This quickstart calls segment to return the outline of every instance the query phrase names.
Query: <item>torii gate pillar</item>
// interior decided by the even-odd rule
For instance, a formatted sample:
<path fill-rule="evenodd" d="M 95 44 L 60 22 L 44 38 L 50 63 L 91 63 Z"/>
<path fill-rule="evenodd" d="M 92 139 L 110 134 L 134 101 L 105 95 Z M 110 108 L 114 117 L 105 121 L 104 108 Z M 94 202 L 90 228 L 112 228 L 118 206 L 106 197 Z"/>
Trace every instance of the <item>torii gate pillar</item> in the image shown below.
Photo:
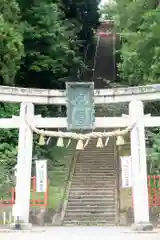
<path fill-rule="evenodd" d="M 132 185 L 133 199 L 134 217 L 134 221 L 133 230 L 152 230 L 153 228 L 152 224 L 150 224 L 149 217 L 149 206 L 148 197 L 147 174 L 147 165 L 146 158 L 145 135 L 145 129 L 143 119 L 144 115 L 144 111 L 143 104 L 141 101 L 132 101 L 129 105 L 129 115 L 132 122 L 136 124 L 132 130 L 130 135 L 131 145 L 132 167 Z"/>
<path fill-rule="evenodd" d="M 20 120 L 21 124 L 19 130 L 18 150 L 17 163 L 16 189 L 16 192 L 15 205 L 13 208 L 13 213 L 14 221 L 12 225 L 11 223 L 11 228 L 15 228 L 15 224 L 19 222 L 21 228 L 26 229 L 31 228 L 31 224 L 29 224 L 30 201 L 30 191 L 31 179 L 32 157 L 33 133 L 31 129 L 28 125 L 26 121 L 27 120 L 32 120 L 34 116 L 34 105 L 31 103 L 21 103 L 20 110 Z"/>

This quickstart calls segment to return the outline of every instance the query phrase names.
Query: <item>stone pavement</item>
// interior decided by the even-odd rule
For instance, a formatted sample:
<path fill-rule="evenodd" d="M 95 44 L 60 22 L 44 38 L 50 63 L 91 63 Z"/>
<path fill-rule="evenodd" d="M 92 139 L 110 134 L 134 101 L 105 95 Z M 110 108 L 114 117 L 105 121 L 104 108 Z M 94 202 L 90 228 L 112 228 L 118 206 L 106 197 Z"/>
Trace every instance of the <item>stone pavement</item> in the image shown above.
<path fill-rule="evenodd" d="M 0 240 L 14 240 L 12 239 L 21 240 L 54 240 L 68 240 L 66 239 L 73 240 L 129 240 L 140 240 L 145 237 L 145 240 L 154 240 L 159 238 L 160 240 L 160 231 L 156 230 L 152 232 L 141 233 L 137 233 L 131 232 L 130 228 L 116 227 L 46 227 L 44 228 L 35 228 L 31 231 L 17 231 L 17 232 L 6 230 L 0 230 Z"/>

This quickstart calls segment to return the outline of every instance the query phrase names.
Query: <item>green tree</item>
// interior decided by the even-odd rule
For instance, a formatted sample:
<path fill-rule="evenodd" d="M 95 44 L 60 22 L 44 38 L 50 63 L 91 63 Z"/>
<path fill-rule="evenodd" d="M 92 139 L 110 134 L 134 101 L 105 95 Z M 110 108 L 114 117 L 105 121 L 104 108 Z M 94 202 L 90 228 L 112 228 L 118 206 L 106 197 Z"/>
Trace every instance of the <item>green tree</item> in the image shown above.
<path fill-rule="evenodd" d="M 94 31 L 97 27 L 99 23 L 99 6 L 100 0 L 76 0 L 72 1 L 68 0 L 59 0 L 62 4 L 62 8 L 65 14 L 65 16 L 69 21 L 73 23 L 76 28 L 78 32 L 77 37 L 78 35 L 79 49 L 79 53 L 82 58 L 84 62 L 81 66 L 78 66 L 80 71 L 78 76 L 83 79 L 87 70 L 91 71 L 89 64 L 90 59 L 88 58 L 93 58 L 93 55 L 95 50 L 93 45 L 94 45 Z M 75 77 L 77 77 L 77 69 L 75 69 L 75 73 L 73 73 L 74 77 L 74 81 L 75 81 Z M 92 54 L 89 53 L 92 52 Z"/>
<path fill-rule="evenodd" d="M 21 23 L 20 22 L 21 20 L 20 15 L 20 11 L 18 3 L 14 0 L 6 1 L 8 0 L 0 0 L 0 84 L 14 84 L 14 82 L 15 76 L 20 66 L 21 56 L 22 58 L 23 52 L 23 27 Z"/>
<path fill-rule="evenodd" d="M 4 129 L 0 129 L 0 197 L 3 192 L 5 191 L 3 190 L 8 189 L 11 183 L 11 176 L 12 170 L 15 164 L 16 164 L 17 156 L 18 133 L 18 130 L 12 130 Z M 12 115 L 18 115 L 19 113 L 19 108 L 18 104 L 7 104 L 1 103 L 0 106 L 0 118 L 3 118 L 12 117 Z"/>
<path fill-rule="evenodd" d="M 31 1 L 27 4 L 25 0 L 21 2 L 21 12 L 25 23 L 24 40 L 25 54 L 19 74 L 17 76 L 16 82 L 22 86 L 26 86 L 39 87 L 44 88 L 61 87 L 60 84 L 59 79 L 69 74 L 71 68 L 73 68 L 77 63 L 78 65 L 80 60 L 77 56 L 76 35 L 76 30 L 73 25 L 69 23 L 66 19 L 63 19 L 63 12 L 59 8 L 55 1 L 44 0 L 42 1 Z"/>
<path fill-rule="evenodd" d="M 160 22 L 160 9 L 158 5 L 157 1 L 149 0 L 139 0 L 135 1 L 129 0 L 122 0 L 120 1 L 116 0 L 116 4 L 112 6 L 113 16 L 117 27 L 117 31 L 121 37 L 121 47 L 120 51 L 121 57 L 121 62 L 119 63 L 119 67 L 121 78 L 130 85 L 134 85 L 159 82 L 160 78 L 160 40 L 159 42 L 160 34 L 159 28 Z"/>
<path fill-rule="evenodd" d="M 152 132 L 150 130 L 148 133 L 149 137 L 148 156 L 148 174 L 151 175 L 159 175 L 160 169 L 160 130 L 155 128 Z"/>
<path fill-rule="evenodd" d="M 73 1 L 67 0 L 61 0 L 63 8 L 64 11 L 67 19 L 68 19 L 79 26 L 79 39 L 84 42 L 83 43 L 84 45 L 90 41 L 92 41 L 92 40 L 94 33 L 94 28 L 95 30 L 99 22 L 99 11 L 98 7 L 100 2 L 100 0 L 77 0 Z"/>

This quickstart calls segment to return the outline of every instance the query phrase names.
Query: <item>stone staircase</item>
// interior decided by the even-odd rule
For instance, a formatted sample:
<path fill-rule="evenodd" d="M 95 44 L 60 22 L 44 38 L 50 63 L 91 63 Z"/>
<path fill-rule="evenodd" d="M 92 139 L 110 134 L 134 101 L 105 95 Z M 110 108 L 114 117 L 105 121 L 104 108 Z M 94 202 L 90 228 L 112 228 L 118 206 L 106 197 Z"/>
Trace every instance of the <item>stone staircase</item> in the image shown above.
<path fill-rule="evenodd" d="M 81 151 L 76 161 L 72 182 L 69 194 L 68 202 L 63 221 L 63 225 L 80 225 L 84 226 L 89 225 L 93 226 L 96 225 L 116 225 L 117 221 L 117 187 L 116 182 L 117 178 L 116 169 L 115 146 L 113 139 L 110 139 L 108 143 L 107 147 L 101 148 L 96 148 L 96 140 L 90 140 L 90 142 L 83 152 Z"/>

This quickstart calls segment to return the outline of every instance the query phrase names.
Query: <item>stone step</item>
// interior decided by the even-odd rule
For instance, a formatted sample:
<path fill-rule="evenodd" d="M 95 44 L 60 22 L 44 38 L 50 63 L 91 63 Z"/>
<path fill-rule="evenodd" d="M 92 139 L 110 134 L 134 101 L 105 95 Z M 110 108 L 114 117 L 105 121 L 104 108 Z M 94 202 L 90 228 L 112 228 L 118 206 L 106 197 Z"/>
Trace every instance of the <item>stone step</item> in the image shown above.
<path fill-rule="evenodd" d="M 86 191 L 82 191 L 84 190 L 78 191 L 77 190 L 75 191 L 74 192 L 72 188 L 70 191 L 70 196 L 80 196 L 78 195 L 85 196 L 90 196 L 95 195 L 100 196 L 98 195 L 104 196 L 108 195 L 112 196 L 110 195 L 115 195 L 116 192 L 115 189 L 105 190 L 97 191 L 99 190 L 92 191 L 94 190 Z"/>
<path fill-rule="evenodd" d="M 89 206 L 94 205 L 92 206 L 97 205 L 104 205 L 106 204 L 108 208 L 114 204 L 115 204 L 115 199 L 113 198 L 109 198 L 105 199 L 107 198 L 101 199 L 102 198 L 96 199 L 98 198 L 94 199 L 79 199 L 73 198 L 75 199 L 69 199 L 68 204 L 68 206 L 76 206 L 77 203 L 77 207 L 83 205 L 81 206 L 86 205 L 86 206 L 89 205 L 87 206 L 91 205 Z"/>
<path fill-rule="evenodd" d="M 107 195 L 109 196 L 105 196 L 105 198 L 101 197 L 103 196 L 98 196 L 96 195 L 94 196 L 87 196 L 83 197 L 77 196 L 78 197 L 74 196 L 69 196 L 70 200 L 69 198 L 69 202 L 74 203 L 72 202 L 76 203 L 77 201 L 77 206 L 80 202 L 84 201 L 84 203 L 89 202 L 89 203 L 93 203 L 95 202 L 97 203 L 106 202 L 106 203 L 110 201 L 110 202 L 115 203 L 115 198 L 112 194 L 112 196 Z"/>
<path fill-rule="evenodd" d="M 101 200 L 99 199 L 104 198 L 106 199 L 106 203 L 108 199 L 112 200 L 113 199 L 114 201 L 115 195 L 114 193 L 106 194 L 108 193 L 101 195 L 103 194 L 99 194 L 93 193 L 95 194 L 89 194 L 91 195 L 87 194 L 86 195 L 84 194 L 76 194 L 78 195 L 72 194 L 70 192 L 69 196 L 70 198 L 70 202 L 71 200 L 74 201 L 76 199 L 80 199 L 84 201 L 92 201 L 94 197 L 95 199 L 96 197 L 98 203 L 98 199 Z"/>
<path fill-rule="evenodd" d="M 81 177 L 82 178 L 76 178 L 72 184 L 72 185 L 76 185 L 76 187 L 78 182 L 78 185 L 85 186 L 85 185 L 88 186 L 91 184 L 91 186 L 97 185 L 96 186 L 96 187 L 101 186 L 105 187 L 106 186 L 115 186 L 116 181 L 115 181 L 113 177 L 115 176 L 110 176 L 112 177 L 104 178 L 98 178 L 94 180 L 95 179 L 89 178 L 85 179 Z M 102 180 L 106 179 L 105 180 L 105 181 Z"/>
<path fill-rule="evenodd" d="M 108 185 L 109 186 L 112 188 L 112 187 L 116 187 L 116 182 L 111 181 L 110 182 L 108 178 L 105 182 L 105 184 L 103 180 L 91 181 L 90 179 L 85 181 L 84 179 L 82 182 L 82 179 L 78 179 L 76 180 L 72 183 L 72 187 L 83 187 L 87 188 L 88 187 L 92 187 L 90 188 L 94 187 L 98 188 L 103 186 L 105 189 Z"/>
<path fill-rule="evenodd" d="M 85 187 L 83 188 L 91 187 L 91 188 L 95 187 L 97 189 L 102 187 L 103 185 L 103 188 L 107 188 L 109 186 L 111 188 L 116 188 L 116 186 L 117 188 L 116 183 L 112 183 L 108 182 L 108 179 L 105 183 L 104 185 L 103 181 L 99 181 L 93 182 L 89 180 L 85 182 L 86 181 L 81 181 L 77 180 L 76 182 L 72 183 L 71 188 L 72 189 L 73 187 L 73 189 L 77 188 L 81 188 Z"/>
<path fill-rule="evenodd" d="M 69 197 L 70 197 L 68 201 L 72 203 L 77 202 L 77 204 L 82 204 L 83 206 L 83 201 L 85 205 L 98 205 L 99 203 L 106 204 L 106 205 L 110 203 L 112 203 L 116 201 L 115 196 L 115 194 L 114 193 L 110 194 L 93 194 L 87 195 L 89 194 L 85 195 L 75 195 L 73 192 L 72 196 L 70 193 Z"/>
<path fill-rule="evenodd" d="M 90 204 L 94 204 L 105 203 L 107 204 L 112 203 L 114 202 L 115 204 L 115 197 L 111 196 L 104 197 L 100 196 L 101 197 L 97 196 L 96 197 L 96 198 L 91 197 L 87 196 L 89 197 L 84 197 L 82 198 L 73 196 L 69 198 L 68 203 L 74 204 L 78 203 L 76 204 L 81 204 L 83 201 L 85 205 Z"/>
<path fill-rule="evenodd" d="M 114 192 L 99 194 L 95 192 L 91 193 L 92 194 L 83 193 L 79 194 L 75 194 L 71 192 L 70 191 L 69 197 L 72 199 L 83 199 L 81 198 L 86 199 L 90 199 L 92 200 L 94 198 L 98 199 L 101 198 L 105 198 L 106 200 L 110 198 L 114 198 L 115 197 L 115 193 Z"/>
<path fill-rule="evenodd" d="M 110 165 L 108 162 L 108 164 L 104 162 L 103 163 L 91 162 L 89 163 L 85 162 L 83 163 L 78 163 L 76 164 L 76 168 L 86 168 L 86 169 L 90 167 L 91 168 L 95 169 L 96 167 L 100 169 L 104 168 L 107 169 L 115 169 L 115 166 L 117 165 L 113 165 L 111 161 Z"/>
<path fill-rule="evenodd" d="M 109 184 L 110 181 L 109 181 L 111 177 L 111 180 L 114 179 L 115 179 L 115 175 L 114 173 L 110 175 L 108 174 L 92 174 L 88 173 L 86 174 L 78 174 L 74 175 L 74 179 L 75 181 L 80 180 L 81 182 L 81 180 L 85 181 L 90 180 L 94 180 L 94 182 L 100 181 L 103 180 L 108 181 Z"/>
<path fill-rule="evenodd" d="M 106 212 L 106 209 L 110 210 L 110 212 L 115 212 L 115 211 L 112 206 L 114 205 L 112 204 L 115 204 L 113 200 L 112 202 L 108 202 L 107 205 L 103 205 L 106 203 L 103 203 L 99 202 L 101 203 L 97 202 L 99 203 L 95 203 L 99 205 L 94 206 L 96 205 L 88 205 L 90 204 L 86 205 L 88 204 L 84 205 L 80 205 L 82 204 L 80 203 L 76 206 L 77 203 L 73 203 L 75 202 L 71 203 L 72 202 L 68 203 L 67 210 L 67 211 L 71 211 L 69 210 L 74 211 L 76 208 L 76 210 L 80 210 L 83 209 L 84 211 L 87 210 L 91 212 L 94 212 L 95 209 L 103 209 L 103 212 Z"/>
<path fill-rule="evenodd" d="M 75 169 L 74 174 L 74 176 L 81 175 L 79 176 L 84 175 L 97 175 L 95 176 L 99 175 L 103 175 L 101 176 L 106 175 L 106 176 L 110 175 L 114 175 L 112 174 L 116 175 L 116 170 L 112 169 L 102 169 L 104 170 L 100 169 L 93 169 L 95 170 L 89 169 L 91 170 L 87 169 L 83 169 L 79 170 L 80 169 Z"/>
<path fill-rule="evenodd" d="M 95 181 L 97 178 L 97 180 L 102 177 L 103 178 L 110 178 L 110 177 L 114 179 L 115 179 L 116 173 L 114 172 L 109 172 L 111 171 L 105 172 L 97 172 L 99 171 L 95 172 L 91 173 L 93 172 L 75 172 L 74 174 L 74 178 L 83 178 L 87 179 L 89 178 L 93 179 L 94 177 Z"/>
<path fill-rule="evenodd" d="M 114 171 L 110 172 L 112 171 L 107 171 L 109 172 L 105 172 L 101 173 L 103 172 L 98 172 L 93 174 L 92 172 L 75 172 L 74 174 L 74 178 L 77 176 L 87 177 L 88 176 L 93 178 L 100 177 L 106 177 L 113 176 L 114 175 L 115 177 L 116 172 Z"/>
<path fill-rule="evenodd" d="M 94 177 L 94 175 L 87 176 L 89 175 L 87 174 L 85 174 L 81 176 L 75 176 L 74 174 L 72 182 L 74 183 L 75 182 L 80 181 L 80 182 L 82 181 L 88 183 L 86 182 L 90 180 L 93 181 L 93 184 L 100 183 L 98 182 L 103 182 L 105 186 L 106 182 L 108 185 L 111 184 L 109 185 L 113 184 L 113 186 L 116 181 L 116 175 L 114 174 L 110 176 L 106 174 L 106 175 L 101 176 L 99 175 Z"/>
<path fill-rule="evenodd" d="M 95 174 L 93 173 L 103 174 L 107 174 L 114 173 L 115 175 L 116 171 L 116 170 L 112 168 L 110 169 L 106 168 L 100 169 L 99 168 L 95 169 L 83 168 L 84 169 L 80 168 L 82 169 L 76 168 L 75 170 L 75 174 L 79 173 L 80 174 L 84 173 L 85 174 L 91 173 Z"/>
<path fill-rule="evenodd" d="M 103 165 L 99 164 L 91 163 L 90 164 L 86 163 L 82 164 L 80 164 L 76 165 L 76 168 L 74 169 L 82 170 L 80 169 L 84 170 L 82 169 L 91 170 L 98 170 L 96 169 L 103 170 L 101 169 L 108 170 L 116 170 L 116 167 L 113 165 L 101 164 Z"/>
<path fill-rule="evenodd" d="M 115 198 L 111 197 L 113 198 L 106 198 L 108 199 L 104 198 L 102 201 L 101 198 L 94 200 L 86 198 L 84 200 L 83 198 L 79 199 L 73 198 L 75 199 L 70 199 L 68 203 L 68 207 L 74 206 L 73 207 L 73 208 L 77 207 L 78 208 L 79 205 L 81 207 L 86 206 L 107 206 L 107 208 L 111 208 L 114 204 L 115 206 Z M 83 201 L 83 205 L 82 203 Z M 77 203 L 77 206 L 76 205 Z"/>
<path fill-rule="evenodd" d="M 83 163 L 78 163 L 76 164 L 76 168 L 81 168 L 79 169 L 84 168 L 89 168 L 93 169 L 97 168 L 102 169 L 104 168 L 111 169 L 109 168 L 114 169 L 115 167 L 116 166 L 112 163 L 108 164 L 110 163 L 106 164 L 108 163 L 102 163 L 100 164 L 96 162 L 97 163 L 92 163 L 90 164 L 85 162 L 82 164 Z"/>
<path fill-rule="evenodd" d="M 107 162 L 105 163 L 109 162 L 108 163 L 113 161 L 114 159 L 114 158 L 113 154 L 109 153 L 110 154 L 103 153 L 99 154 L 92 152 L 92 154 L 88 152 L 88 155 L 86 152 L 84 156 L 81 155 L 77 160 L 77 162 L 98 162 L 96 163 L 101 162 L 103 163 Z"/>
<path fill-rule="evenodd" d="M 82 170 L 80 169 L 85 170 L 98 170 L 96 169 L 101 170 L 112 170 L 110 171 L 114 170 L 115 172 L 116 168 L 116 167 L 112 165 L 102 164 L 104 165 L 98 164 L 93 164 L 95 163 L 89 164 L 85 164 L 87 163 L 83 164 L 77 165 L 75 169 Z"/>
<path fill-rule="evenodd" d="M 102 187 L 109 186 L 116 186 L 116 182 L 111 182 L 108 176 L 108 179 L 107 177 L 97 178 L 94 180 L 94 178 L 85 178 L 84 180 L 84 177 L 76 177 L 76 178 L 73 183 L 76 187 L 77 185 L 80 186 L 86 186 L 84 185 L 89 186 L 89 185 L 93 186 L 96 185 L 97 187 L 104 186 Z"/>
<path fill-rule="evenodd" d="M 102 187 L 102 184 L 100 182 L 99 186 L 97 183 L 96 186 L 92 183 L 91 185 L 90 183 L 86 184 L 79 183 L 77 184 L 72 184 L 71 189 L 71 191 L 74 191 L 75 189 L 80 190 L 78 189 L 83 189 L 83 188 L 87 189 L 87 187 L 91 187 L 92 190 L 94 187 L 94 189 L 98 189 Z M 111 188 L 117 189 L 115 188 L 117 187 L 116 184 L 109 185 L 105 184 L 104 186 L 103 184 L 103 188 L 106 188 L 106 190 L 108 186 Z"/>
<path fill-rule="evenodd" d="M 73 209 L 76 208 L 77 208 L 77 202 L 78 202 L 78 207 L 82 208 L 89 207 L 97 208 L 98 207 L 102 207 L 107 208 L 114 203 L 115 203 L 115 200 L 109 199 L 106 201 L 106 198 L 105 201 L 96 202 L 94 201 L 95 202 L 91 201 L 79 201 L 79 202 L 77 201 L 73 201 L 75 202 L 69 201 L 68 204 L 68 208 L 72 207 Z"/>
<path fill-rule="evenodd" d="M 115 213 L 113 216 L 113 214 L 109 216 L 110 215 L 102 215 L 104 216 L 94 214 L 93 216 L 89 216 L 85 215 L 87 216 L 81 215 L 82 216 L 76 215 L 66 215 L 65 218 L 65 222 L 67 219 L 67 221 L 71 220 L 69 221 L 90 221 L 90 222 L 94 221 L 98 222 L 105 221 L 115 221 L 116 215 Z"/>
<path fill-rule="evenodd" d="M 92 153 L 90 154 L 96 153 L 97 155 L 102 154 L 106 154 L 108 157 L 108 153 L 112 154 L 113 156 L 113 148 L 111 145 L 109 148 L 109 145 L 106 149 L 105 147 L 101 148 L 96 148 L 96 146 L 94 145 L 90 146 L 92 145 L 89 146 L 88 144 L 88 147 L 85 148 L 84 151 L 80 151 L 80 157 L 85 155 L 85 153 L 87 154 Z M 107 155 L 106 153 L 107 151 Z"/>
<path fill-rule="evenodd" d="M 101 149 L 101 151 L 97 151 L 97 149 L 89 148 L 87 150 L 83 151 L 81 151 L 79 155 L 79 159 L 85 158 L 85 159 L 89 156 L 90 159 L 90 156 L 94 157 L 95 160 L 95 156 L 104 156 L 105 154 L 105 159 L 109 158 L 113 158 L 114 154 L 113 153 L 113 149 L 111 148 L 105 149 Z"/>
<path fill-rule="evenodd" d="M 68 217 L 72 217 L 72 219 L 78 219 L 85 218 L 92 219 L 90 220 L 97 218 L 95 217 L 99 218 L 104 219 L 110 216 L 113 217 L 115 217 L 116 213 L 113 211 L 108 211 L 108 212 L 102 209 L 100 211 L 96 210 L 91 210 L 93 211 L 88 210 L 88 211 L 86 210 L 82 211 L 81 209 L 77 209 L 77 211 L 73 210 L 67 210 L 65 214 L 67 218 Z"/>
<path fill-rule="evenodd" d="M 76 168 L 74 169 L 82 170 L 80 169 L 84 170 L 82 169 L 91 170 L 97 170 L 97 169 L 101 170 L 105 169 L 106 170 L 116 170 L 116 167 L 114 165 L 100 164 L 94 164 L 96 163 L 88 164 L 85 163 L 83 164 L 76 165 Z"/>
<path fill-rule="evenodd" d="M 89 155 L 89 157 L 92 156 L 95 158 L 95 154 L 97 156 L 105 156 L 107 158 L 112 157 L 114 156 L 113 151 L 113 149 L 111 148 L 105 149 L 101 149 L 101 151 L 97 151 L 97 149 L 94 150 L 93 148 L 87 148 L 89 149 L 84 150 L 86 151 L 80 152 L 79 158 L 84 158 L 82 157 L 87 158 Z M 107 155 L 106 153 L 107 151 Z"/>
<path fill-rule="evenodd" d="M 65 222 L 66 220 L 77 221 L 93 221 L 97 220 L 95 221 L 100 222 L 106 220 L 107 222 L 107 220 L 111 221 L 112 220 L 113 222 L 114 218 L 115 220 L 116 214 L 113 214 L 113 213 L 109 215 L 107 214 L 109 213 L 101 215 L 99 213 L 95 213 L 92 215 L 91 215 L 86 214 L 85 216 L 83 212 L 81 215 L 80 215 L 76 213 L 75 214 L 69 215 L 66 214 L 65 216 L 65 220 L 64 218 Z"/>
<path fill-rule="evenodd" d="M 79 189 L 76 188 L 76 189 L 71 188 L 70 192 L 74 192 L 75 194 L 90 193 L 88 194 L 93 193 L 95 193 L 100 194 L 100 192 L 103 196 L 103 193 L 114 193 L 115 194 L 116 193 L 116 189 L 109 188 L 105 189 L 101 189 L 97 188 L 98 189 L 94 188 L 96 189 L 88 189 L 88 190 L 83 188 Z"/>
<path fill-rule="evenodd" d="M 82 172 L 78 171 L 75 171 L 74 176 L 74 177 L 79 176 L 88 176 L 97 177 L 106 176 L 115 175 L 116 173 L 115 171 L 105 170 L 101 171 L 97 170 L 98 171 L 94 170 L 96 171 L 80 171 Z"/>
<path fill-rule="evenodd" d="M 72 221 L 68 220 L 70 221 L 65 220 L 63 224 L 65 226 L 115 226 L 115 223 L 114 225 L 113 220 L 109 221 L 104 220 L 102 221 L 101 219 L 101 222 L 94 220 L 96 221 L 91 220 L 93 221 L 84 221 L 86 220 L 80 221 Z"/>
<path fill-rule="evenodd" d="M 111 203 L 110 206 L 106 206 L 108 207 L 100 205 L 96 208 L 92 206 L 90 207 L 82 206 L 80 205 L 79 207 L 79 204 L 77 209 L 76 206 L 72 205 L 68 205 L 67 209 L 67 213 L 68 211 L 75 212 L 73 211 L 80 212 L 88 212 L 93 214 L 95 212 L 102 212 L 104 213 L 111 212 L 115 214 L 115 212 L 113 208 L 112 209 L 113 202 L 111 206 Z"/>
<path fill-rule="evenodd" d="M 112 147 L 111 147 L 107 149 L 108 148 L 102 148 L 101 150 L 97 151 L 97 148 L 96 149 L 94 145 L 94 147 L 93 147 L 86 149 L 85 147 L 85 151 L 81 151 L 79 156 L 80 158 L 88 156 L 91 156 L 89 155 L 90 153 L 92 157 L 94 153 L 95 155 L 93 156 L 98 155 L 105 155 L 108 159 L 108 157 L 112 157 L 114 154 L 113 155 L 113 151 Z M 95 148 L 94 150 L 93 148 L 94 148 Z"/>
<path fill-rule="evenodd" d="M 114 162 L 114 156 L 106 158 L 106 154 L 104 155 L 96 155 L 98 156 L 93 155 L 93 156 L 89 154 L 88 153 L 88 157 L 86 154 L 83 158 L 81 157 L 77 159 L 77 163 L 92 163 L 90 162 L 97 163 L 110 163 Z"/>
<path fill-rule="evenodd" d="M 88 209 L 89 213 L 90 212 L 94 212 L 95 209 L 98 209 L 99 206 L 99 209 L 103 209 L 103 212 L 106 212 L 106 209 L 109 209 L 107 210 L 111 212 L 115 212 L 115 211 L 113 207 L 114 202 L 109 203 L 107 206 L 101 205 L 101 203 L 99 203 L 98 207 L 95 208 L 93 205 L 89 207 L 89 205 L 84 206 L 83 205 L 79 205 L 77 206 L 70 203 L 67 208 L 67 211 L 74 211 L 76 209 L 81 211 L 81 209 L 84 209 L 84 211 Z M 88 206 L 88 208 L 86 207 Z"/>
<path fill-rule="evenodd" d="M 81 181 L 82 179 L 84 183 L 85 180 L 87 182 L 89 180 L 93 180 L 94 182 L 95 183 L 101 181 L 105 182 L 103 183 L 107 182 L 111 184 L 114 181 L 116 181 L 116 173 L 113 172 L 112 174 L 111 172 L 101 173 L 97 172 L 97 173 L 84 172 L 78 173 L 79 172 L 75 173 L 73 177 L 75 181 L 79 180 Z"/>
<path fill-rule="evenodd" d="M 87 184 L 77 183 L 79 184 L 75 184 L 73 185 L 72 183 L 71 190 L 71 191 L 75 191 L 76 189 L 79 190 L 84 189 L 82 188 L 87 189 L 87 187 L 91 187 L 91 189 L 94 189 L 92 190 L 97 189 L 98 189 L 102 187 L 101 183 L 98 185 L 97 183 L 96 186 L 93 184 L 89 185 L 91 184 Z M 112 188 L 110 189 L 114 188 L 115 190 L 116 186 L 117 185 L 112 184 L 113 185 L 110 185 L 109 189 Z M 108 184 L 102 186 L 106 189 L 107 189 L 107 188 L 109 185 L 110 184 L 106 185 Z"/>
<path fill-rule="evenodd" d="M 78 208 L 72 208 L 71 206 L 67 208 L 66 214 L 70 212 L 77 213 L 75 212 L 80 213 L 84 212 L 89 214 L 100 213 L 104 214 L 107 213 L 107 214 L 110 213 L 114 213 L 115 215 L 115 211 L 113 209 L 104 207 L 99 207 L 99 206 L 95 208 L 96 207 L 87 207 L 89 206 L 82 207 L 78 206 Z"/>
<path fill-rule="evenodd" d="M 75 198 L 84 199 L 84 200 L 89 198 L 92 199 L 96 197 L 97 199 L 100 198 L 105 198 L 106 200 L 110 198 L 110 199 L 115 197 L 115 193 L 114 192 L 106 193 L 102 193 L 104 194 L 100 193 L 93 192 L 91 193 L 78 193 L 70 192 L 69 196 L 71 200 L 72 199 L 73 200 Z"/>
<path fill-rule="evenodd" d="M 82 168 L 76 167 L 74 173 L 86 173 L 90 172 L 92 173 L 96 173 L 96 172 L 101 174 L 102 173 L 111 173 L 109 172 L 117 174 L 116 173 L 116 169 L 114 168 L 106 168 L 108 167 L 99 168 L 98 165 L 96 169 L 96 167 L 91 168 L 93 167 L 82 167 L 84 168 L 80 167 Z"/>
<path fill-rule="evenodd" d="M 95 185 L 96 183 L 101 182 L 103 184 L 104 182 L 108 184 L 108 185 L 111 184 L 115 184 L 112 182 L 110 182 L 110 178 L 111 179 L 116 175 L 106 176 L 95 176 L 95 177 L 91 175 L 92 176 L 87 176 L 81 175 L 83 176 L 74 176 L 74 183 L 80 182 L 82 183 L 86 183 L 87 185 L 88 181 L 90 183 L 94 183 L 92 182 L 93 180 Z"/>
<path fill-rule="evenodd" d="M 71 190 L 75 191 L 74 190 L 80 191 L 78 190 L 82 191 L 80 190 L 89 191 L 87 190 L 91 191 L 94 190 L 92 191 L 97 190 L 97 191 L 100 190 L 107 190 L 105 191 L 115 188 L 116 184 L 116 182 L 109 181 L 105 182 L 105 183 L 104 185 L 101 181 L 97 181 L 95 182 L 94 180 L 94 182 L 87 184 L 86 182 L 82 183 L 84 182 L 77 182 L 77 183 L 76 185 L 74 181 L 71 186 Z"/>
<path fill-rule="evenodd" d="M 84 199 L 78 198 L 73 197 L 68 199 L 68 203 L 71 202 L 73 203 L 74 201 L 76 204 L 76 201 L 78 205 L 79 204 L 83 201 L 85 204 L 89 203 L 93 204 L 96 203 L 94 204 L 101 203 L 106 203 L 106 204 L 110 202 L 115 202 L 115 198 L 114 198 L 111 196 L 107 196 L 107 198 L 105 197 L 106 198 L 101 197 L 97 196 L 99 197 L 96 196 L 96 198 L 88 197 Z"/>
<path fill-rule="evenodd" d="M 112 161 L 109 165 L 109 162 L 108 164 L 104 162 L 104 163 L 91 162 L 89 163 L 85 162 L 83 163 L 78 163 L 76 164 L 76 168 L 81 169 L 81 168 L 84 169 L 84 168 L 86 169 L 90 168 L 94 170 L 96 168 L 101 169 L 105 168 L 106 169 L 115 169 L 116 167 L 116 165 L 113 165 Z"/>
<path fill-rule="evenodd" d="M 112 158 L 110 161 L 109 161 L 105 159 L 102 161 L 103 160 L 99 161 L 94 159 L 89 159 L 91 160 L 87 159 L 83 160 L 83 162 L 81 159 L 77 161 L 76 166 L 92 166 L 90 165 L 95 166 L 100 166 L 98 167 L 103 166 L 114 166 L 117 164 L 115 163 L 114 162 Z"/>

